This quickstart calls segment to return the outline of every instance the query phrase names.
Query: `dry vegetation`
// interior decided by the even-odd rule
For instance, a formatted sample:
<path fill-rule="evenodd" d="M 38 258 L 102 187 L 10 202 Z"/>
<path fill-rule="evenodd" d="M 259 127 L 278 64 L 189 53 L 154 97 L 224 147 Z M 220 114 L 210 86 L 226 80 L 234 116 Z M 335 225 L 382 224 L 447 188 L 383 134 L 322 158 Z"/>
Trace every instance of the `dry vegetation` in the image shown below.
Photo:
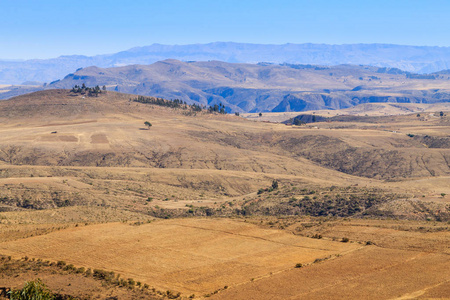
<path fill-rule="evenodd" d="M 25 281 L 39 277 L 54 291 L 82 299 L 117 297 L 121 299 L 212 297 L 227 299 L 343 299 L 436 298 L 449 296 L 450 146 L 450 119 L 447 112 L 441 117 L 439 111 L 408 114 L 364 117 L 356 114 L 334 121 L 297 126 L 251 121 L 235 116 L 192 112 L 129 101 L 133 96 L 110 92 L 88 99 L 61 89 L 22 96 L 0 103 L 0 255 L 0 287 L 21 287 Z M 144 121 L 150 121 L 153 126 L 145 129 Z"/>

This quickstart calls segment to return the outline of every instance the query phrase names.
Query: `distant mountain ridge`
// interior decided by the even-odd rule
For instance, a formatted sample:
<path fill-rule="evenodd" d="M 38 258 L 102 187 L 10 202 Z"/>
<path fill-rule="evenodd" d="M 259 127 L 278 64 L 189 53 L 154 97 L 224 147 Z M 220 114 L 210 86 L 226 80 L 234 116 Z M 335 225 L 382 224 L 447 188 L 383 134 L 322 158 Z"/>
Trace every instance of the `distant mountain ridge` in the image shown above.
<path fill-rule="evenodd" d="M 450 75 L 445 73 L 440 74 L 422 75 L 410 73 L 394 68 L 346 65 L 330 66 L 322 66 L 291 64 L 280 65 L 264 63 L 255 64 L 231 63 L 218 61 L 186 62 L 170 59 L 147 65 L 134 65 L 110 68 L 88 67 L 67 75 L 64 79 L 50 84 L 45 88 L 60 88 L 71 89 L 74 85 L 101 86 L 105 85 L 108 89 L 124 93 L 153 96 L 168 99 L 180 99 L 189 103 L 197 103 L 205 105 L 224 104 L 229 112 L 271 112 L 298 111 L 322 109 L 338 109 L 347 108 L 362 103 L 384 102 L 395 103 L 429 103 L 450 102 Z"/>
<path fill-rule="evenodd" d="M 338 45 L 316 44 L 294 44 L 272 45 L 226 42 L 217 42 L 205 44 L 177 45 L 168 45 L 154 44 L 149 46 L 137 47 L 116 53 L 93 56 L 72 55 L 49 59 L 20 61 L 0 60 L 0 84 L 20 84 L 26 81 L 51 82 L 73 72 L 79 68 L 94 66 L 105 68 L 138 64 L 148 64 L 167 59 L 175 59 L 183 61 L 201 61 L 216 60 L 234 63 L 255 63 L 259 62 L 324 65 L 337 65 L 342 64 L 365 65 L 394 68 L 416 73 L 431 73 L 443 70 L 450 69 L 450 47 L 411 46 L 384 44 L 354 44 Z"/>

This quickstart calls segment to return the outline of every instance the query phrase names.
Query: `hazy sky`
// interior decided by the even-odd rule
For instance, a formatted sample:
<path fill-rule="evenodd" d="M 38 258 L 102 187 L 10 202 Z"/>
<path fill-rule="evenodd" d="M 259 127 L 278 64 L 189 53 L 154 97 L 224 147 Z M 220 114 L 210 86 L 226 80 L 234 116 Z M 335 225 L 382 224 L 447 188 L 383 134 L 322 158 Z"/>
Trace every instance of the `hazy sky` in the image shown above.
<path fill-rule="evenodd" d="M 88 0 L 71 1 L 61 0 L 0 0 L 0 59 L 12 59 L 47 58 L 75 54 L 90 55 L 112 53 L 138 46 L 143 46 L 155 43 L 168 44 L 184 44 L 229 41 L 267 44 L 308 43 L 345 44 L 354 43 L 386 43 L 411 45 L 450 46 L 450 0 L 335 0 L 235 0 L 147 0 L 109 1 Z"/>

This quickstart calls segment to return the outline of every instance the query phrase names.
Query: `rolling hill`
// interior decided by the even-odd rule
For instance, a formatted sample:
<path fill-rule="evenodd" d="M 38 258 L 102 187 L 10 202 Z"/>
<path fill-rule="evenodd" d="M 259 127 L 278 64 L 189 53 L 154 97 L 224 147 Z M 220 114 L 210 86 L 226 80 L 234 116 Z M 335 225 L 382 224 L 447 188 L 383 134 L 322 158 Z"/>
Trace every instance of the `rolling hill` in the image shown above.
<path fill-rule="evenodd" d="M 91 190 L 86 184 L 91 184 L 99 195 L 96 199 L 87 193 L 77 193 L 80 203 L 99 202 L 103 199 L 117 203 L 124 194 L 131 198 L 150 193 L 160 200 L 179 194 L 192 200 L 202 193 L 214 198 L 244 195 L 269 184 L 274 179 L 323 186 L 357 184 L 374 188 L 373 180 L 381 181 L 416 180 L 429 177 L 435 179 L 450 176 L 448 132 L 449 116 L 430 113 L 420 117 L 416 115 L 355 117 L 304 126 L 290 126 L 250 121 L 236 116 L 196 112 L 181 108 L 176 109 L 131 101 L 132 95 L 108 92 L 97 97 L 88 97 L 65 90 L 48 90 L 21 96 L 0 103 L 2 134 L 0 140 L 0 161 L 9 167 L 4 176 L 28 174 L 19 166 L 28 165 L 33 176 L 66 176 L 71 173 L 82 180 L 81 185 Z M 36 207 L 59 206 L 76 192 L 76 183 L 63 186 L 51 179 L 43 184 L 63 189 L 64 193 L 54 198 L 49 190 L 42 199 L 32 197 Z M 6 206 L 19 201 L 23 207 L 29 194 L 18 187 L 7 193 Z M 121 189 L 121 176 L 117 168 L 130 169 L 126 176 L 139 183 L 128 191 Z M 156 190 L 138 170 L 147 169 L 151 178 L 161 185 Z M 429 193 L 417 186 L 417 191 L 407 190 L 402 186 L 394 191 L 409 194 Z M 42 184 L 38 179 L 33 179 L 28 183 L 31 189 L 39 189 Z M 105 193 L 108 185 L 122 191 L 116 196 Z M 53 168 L 41 170 L 40 166 L 58 167 L 58 173 Z M 149 131 L 144 125 L 149 120 L 153 125 Z M 105 176 L 98 172 L 95 168 L 105 168 Z M 440 193 L 450 193 L 444 184 Z M 101 183 L 108 178 L 114 180 L 106 185 Z M 97 183 L 88 179 L 92 176 L 99 179 Z"/>
<path fill-rule="evenodd" d="M 133 101 L 136 95 L 107 91 L 91 96 L 62 89 L 49 89 L 0 101 L 0 271 L 0 286 L 15 289 L 38 277 L 59 295 L 84 299 L 287 299 L 343 299 L 441 298 L 448 296 L 449 288 L 450 152 L 448 140 L 450 120 L 448 111 L 432 111 L 445 105 L 383 105 L 385 114 L 393 110 L 396 115 L 370 113 L 373 104 L 367 104 L 368 117 L 360 107 L 352 107 L 353 115 L 338 115 L 326 121 L 298 126 L 253 121 L 258 118 L 270 118 L 269 113 L 251 118 L 209 112 L 185 105 L 170 107 L 163 100 L 147 103 Z M 396 114 L 407 109 L 412 113 Z M 310 114 L 327 115 L 318 111 Z"/>
<path fill-rule="evenodd" d="M 424 75 L 413 74 L 396 69 L 343 65 L 330 67 L 306 65 L 235 64 L 216 61 L 202 62 L 183 62 L 175 60 L 166 60 L 149 65 L 136 65 L 106 69 L 95 67 L 89 67 L 68 75 L 64 79 L 50 84 L 47 88 L 64 88 L 69 89 L 76 85 L 101 86 L 105 85 L 111 90 L 128 93 L 173 99 L 177 98 L 190 103 L 198 103 L 205 105 L 224 104 L 229 112 L 276 112 L 347 108 L 362 103 L 390 102 L 395 103 L 437 103 L 450 101 L 450 91 L 447 86 L 450 81 L 448 74 Z"/>

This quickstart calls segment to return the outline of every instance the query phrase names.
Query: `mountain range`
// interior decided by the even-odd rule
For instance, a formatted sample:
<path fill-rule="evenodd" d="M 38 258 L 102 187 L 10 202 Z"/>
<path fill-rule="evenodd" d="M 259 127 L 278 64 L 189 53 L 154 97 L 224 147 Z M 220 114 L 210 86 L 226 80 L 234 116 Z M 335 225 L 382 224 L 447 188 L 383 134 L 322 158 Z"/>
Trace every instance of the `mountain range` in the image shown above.
<path fill-rule="evenodd" d="M 195 62 L 186 62 L 170 59 L 147 65 L 134 65 L 110 68 L 86 67 L 46 86 L 45 88 L 70 89 L 76 85 L 97 86 L 104 86 L 108 89 L 124 93 L 159 97 L 167 99 L 180 99 L 187 102 L 205 105 L 224 104 L 229 112 L 275 112 L 346 108 L 362 103 L 382 102 L 399 103 L 434 103 L 450 101 L 450 75 L 446 72 L 423 75 L 406 72 L 399 69 L 349 65 L 325 66 L 290 64 L 277 65 L 268 63 L 250 64 L 215 61 Z"/>
<path fill-rule="evenodd" d="M 326 65 L 328 66 L 342 64 L 367 65 L 392 68 L 396 68 L 415 73 L 431 73 L 450 68 L 450 47 L 409 46 L 386 44 L 356 44 L 338 45 L 316 44 L 293 44 L 271 45 L 225 42 L 217 42 L 206 44 L 176 45 L 168 45 L 154 44 L 149 46 L 137 47 L 117 53 L 92 56 L 72 55 L 49 59 L 37 59 L 21 61 L 0 60 L 0 84 L 21 84 L 28 81 L 48 83 L 61 78 L 77 69 L 92 66 L 105 68 L 139 64 L 148 64 L 167 59 L 175 59 L 183 61 L 199 61 L 218 60 L 233 63 L 253 63 L 264 62 L 277 63 Z"/>

